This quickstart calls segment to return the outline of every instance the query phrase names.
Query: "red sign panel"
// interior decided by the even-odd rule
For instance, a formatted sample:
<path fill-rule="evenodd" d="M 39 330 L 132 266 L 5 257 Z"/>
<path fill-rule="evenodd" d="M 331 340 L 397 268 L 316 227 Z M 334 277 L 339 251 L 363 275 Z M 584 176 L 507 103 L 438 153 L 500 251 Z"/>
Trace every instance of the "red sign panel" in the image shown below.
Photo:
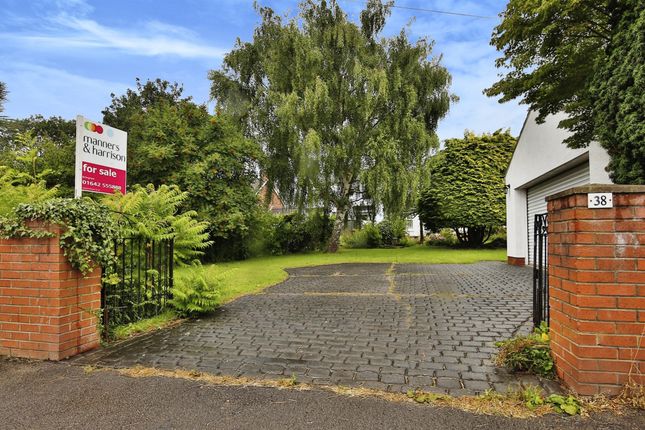
<path fill-rule="evenodd" d="M 125 195 L 126 189 L 126 171 L 114 168 L 82 161 L 82 190 L 107 194 L 113 194 L 116 189 Z"/>

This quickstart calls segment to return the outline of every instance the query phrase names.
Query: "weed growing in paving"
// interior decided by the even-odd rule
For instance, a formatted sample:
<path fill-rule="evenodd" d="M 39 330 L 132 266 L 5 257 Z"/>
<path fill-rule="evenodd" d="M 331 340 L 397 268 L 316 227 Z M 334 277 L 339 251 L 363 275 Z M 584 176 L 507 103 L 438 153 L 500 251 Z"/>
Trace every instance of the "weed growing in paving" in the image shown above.
<path fill-rule="evenodd" d="M 566 396 L 555 394 L 545 397 L 544 392 L 538 387 L 528 386 L 524 390 L 502 394 L 492 390 L 487 390 L 479 396 L 455 398 L 448 395 L 411 390 L 407 392 L 407 397 L 419 403 L 437 404 L 463 408 L 463 403 L 468 403 L 469 408 L 479 412 L 493 414 L 502 410 L 508 410 L 514 416 L 522 416 L 522 409 L 527 409 L 540 415 L 552 411 L 573 415 L 582 414 L 581 402 L 572 395 Z"/>
<path fill-rule="evenodd" d="M 496 342 L 496 345 L 500 350 L 496 358 L 496 365 L 506 367 L 515 372 L 520 371 L 527 371 L 545 377 L 550 378 L 554 378 L 554 364 L 550 352 L 550 340 L 548 332 L 548 327 L 544 322 L 542 325 L 534 330 L 534 333 L 527 336 L 516 337 L 505 341 Z"/>

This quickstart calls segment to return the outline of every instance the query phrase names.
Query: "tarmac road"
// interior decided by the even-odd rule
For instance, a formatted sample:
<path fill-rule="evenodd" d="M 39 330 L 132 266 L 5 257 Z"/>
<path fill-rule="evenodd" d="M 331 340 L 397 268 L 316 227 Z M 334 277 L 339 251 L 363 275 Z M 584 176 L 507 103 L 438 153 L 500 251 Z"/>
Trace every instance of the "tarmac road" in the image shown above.
<path fill-rule="evenodd" d="M 231 429 L 439 429 L 528 429 L 645 429 L 645 413 L 634 412 L 621 416 L 610 414 L 595 415 L 591 418 L 569 417 L 554 415 L 527 420 L 477 415 L 453 409 L 423 405 L 395 403 L 373 398 L 353 398 L 322 391 L 299 391 L 268 388 L 212 386 L 192 381 L 161 377 L 147 378 L 132 378 L 110 371 L 85 373 L 83 368 L 66 363 L 30 362 L 0 359 L 0 429 L 57 429 L 61 428 L 128 429 L 204 429 L 208 428 Z"/>

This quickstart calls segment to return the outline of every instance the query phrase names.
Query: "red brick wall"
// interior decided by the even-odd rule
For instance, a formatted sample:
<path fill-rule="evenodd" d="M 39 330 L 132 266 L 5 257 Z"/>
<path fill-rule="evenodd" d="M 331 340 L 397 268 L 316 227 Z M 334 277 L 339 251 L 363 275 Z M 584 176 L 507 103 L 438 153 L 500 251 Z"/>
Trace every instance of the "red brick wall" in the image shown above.
<path fill-rule="evenodd" d="M 645 186 L 592 186 L 575 188 L 548 198 L 550 320 L 552 352 L 557 368 L 558 376 L 572 389 L 581 394 L 588 395 L 600 393 L 617 394 L 630 378 L 641 385 L 645 382 L 645 245 Z M 587 209 L 587 196 L 588 192 L 613 192 L 613 208 Z"/>
<path fill-rule="evenodd" d="M 507 262 L 509 265 L 520 266 L 525 266 L 525 258 L 523 257 L 514 257 L 508 256 L 507 258 Z"/>
<path fill-rule="evenodd" d="M 28 238 L 10 239 L 0 239 L 0 355 L 41 359 L 59 360 L 99 346 L 99 334 L 97 329 L 96 312 L 100 309 L 101 273 L 99 268 L 85 278 L 69 264 L 59 245 L 60 227 L 34 224 L 34 228 L 41 228 L 56 233 L 56 237 L 39 239 Z"/>

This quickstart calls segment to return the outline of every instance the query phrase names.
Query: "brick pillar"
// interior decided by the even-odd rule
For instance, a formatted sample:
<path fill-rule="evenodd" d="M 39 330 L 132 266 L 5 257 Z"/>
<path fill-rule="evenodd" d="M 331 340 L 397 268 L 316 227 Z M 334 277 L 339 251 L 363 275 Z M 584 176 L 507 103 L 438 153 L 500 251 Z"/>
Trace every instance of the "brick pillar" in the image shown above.
<path fill-rule="evenodd" d="M 33 238 L 0 239 L 0 355 L 41 359 L 60 360 L 99 346 L 96 314 L 100 307 L 101 281 L 101 270 L 97 269 L 86 277 L 70 265 L 59 245 L 60 226 L 31 223 L 32 228 L 47 230 L 55 234 L 52 238 L 37 239 Z"/>
<path fill-rule="evenodd" d="M 548 216 L 550 313 L 551 344 L 558 375 L 570 388 L 583 395 L 604 394 L 616 395 L 630 378 L 639 385 L 645 383 L 645 282 L 645 186 L 590 185 L 571 189 L 548 198 Z M 587 193 L 613 192 L 613 208 L 589 209 Z"/>

